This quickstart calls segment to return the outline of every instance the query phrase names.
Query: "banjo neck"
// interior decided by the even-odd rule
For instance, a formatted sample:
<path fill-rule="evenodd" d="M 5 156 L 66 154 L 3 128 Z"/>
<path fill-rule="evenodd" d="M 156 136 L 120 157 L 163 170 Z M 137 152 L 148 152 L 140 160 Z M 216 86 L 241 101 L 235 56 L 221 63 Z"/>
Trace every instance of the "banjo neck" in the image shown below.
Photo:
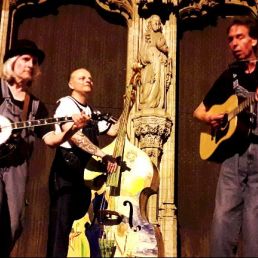
<path fill-rule="evenodd" d="M 73 120 L 71 116 L 51 118 L 48 118 L 33 120 L 24 121 L 12 122 L 7 118 L 1 115 L 0 116 L 0 145 L 8 140 L 13 130 L 23 129 L 36 127 L 49 125 L 52 124 L 60 124 L 68 122 L 73 122 Z M 91 118 L 91 120 L 98 121 L 104 120 L 112 124 L 112 123 L 116 123 L 117 119 L 108 114 L 96 113 L 92 113 Z"/>
<path fill-rule="evenodd" d="M 26 121 L 22 121 L 10 123 L 10 125 L 13 130 L 16 129 L 21 129 L 28 128 L 32 127 L 41 126 L 52 124 L 67 122 L 71 122 L 73 121 L 72 117 L 59 117 L 55 118 L 49 118 L 34 120 Z M 1 127 L 0 129 L 1 131 Z"/>

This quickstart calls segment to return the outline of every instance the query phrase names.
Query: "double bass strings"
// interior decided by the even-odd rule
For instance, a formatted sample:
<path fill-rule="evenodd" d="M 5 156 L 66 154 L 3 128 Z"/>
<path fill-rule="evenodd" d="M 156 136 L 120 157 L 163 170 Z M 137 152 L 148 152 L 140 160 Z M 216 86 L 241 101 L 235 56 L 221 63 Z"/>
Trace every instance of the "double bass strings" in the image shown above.
<path fill-rule="evenodd" d="M 119 130 L 115 146 L 115 151 L 114 149 L 113 157 L 116 158 L 120 156 L 122 156 L 122 154 L 124 146 L 126 133 L 126 129 L 129 112 L 130 102 L 131 101 L 132 85 L 130 84 L 127 91 L 125 103 L 125 107 L 122 113 L 120 123 Z M 119 183 L 120 173 L 120 166 L 118 163 L 117 170 L 111 174 L 108 175 L 107 181 L 107 185 L 117 187 Z"/>

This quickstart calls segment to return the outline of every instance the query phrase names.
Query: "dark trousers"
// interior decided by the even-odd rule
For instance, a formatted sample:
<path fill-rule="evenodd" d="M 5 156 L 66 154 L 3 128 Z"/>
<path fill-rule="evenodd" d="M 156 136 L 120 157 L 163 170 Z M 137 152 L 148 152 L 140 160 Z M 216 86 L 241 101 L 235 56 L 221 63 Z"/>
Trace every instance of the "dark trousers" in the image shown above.
<path fill-rule="evenodd" d="M 27 164 L 25 163 L 20 166 L 15 167 L 3 168 L 0 165 L 0 257 L 9 257 L 11 251 L 14 246 L 16 241 L 19 237 L 21 235 L 24 223 L 25 195 L 25 189 L 27 177 Z"/>
<path fill-rule="evenodd" d="M 91 190 L 80 184 L 72 184 L 69 186 L 63 186 L 55 192 L 51 194 L 51 198 L 49 220 L 48 245 L 47 253 L 47 257 L 65 257 L 67 256 L 69 241 L 69 235 L 71 231 L 73 222 L 78 219 L 82 218 L 86 213 L 88 209 L 90 203 L 91 197 Z"/>

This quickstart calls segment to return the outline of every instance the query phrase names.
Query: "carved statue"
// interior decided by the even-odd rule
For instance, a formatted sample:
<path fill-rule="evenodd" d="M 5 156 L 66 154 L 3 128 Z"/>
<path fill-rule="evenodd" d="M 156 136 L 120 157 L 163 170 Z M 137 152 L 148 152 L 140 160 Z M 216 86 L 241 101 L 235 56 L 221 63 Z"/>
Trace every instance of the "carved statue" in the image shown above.
<path fill-rule="evenodd" d="M 169 87 L 171 80 L 171 61 L 168 57 L 168 47 L 164 36 L 162 32 L 162 26 L 160 17 L 157 15 L 152 15 L 149 19 L 147 27 L 145 34 L 145 41 L 142 48 L 140 52 L 139 61 L 142 66 L 141 73 L 141 84 L 139 95 L 139 110 L 147 108 L 155 108 L 162 109 L 166 107 L 166 93 Z"/>

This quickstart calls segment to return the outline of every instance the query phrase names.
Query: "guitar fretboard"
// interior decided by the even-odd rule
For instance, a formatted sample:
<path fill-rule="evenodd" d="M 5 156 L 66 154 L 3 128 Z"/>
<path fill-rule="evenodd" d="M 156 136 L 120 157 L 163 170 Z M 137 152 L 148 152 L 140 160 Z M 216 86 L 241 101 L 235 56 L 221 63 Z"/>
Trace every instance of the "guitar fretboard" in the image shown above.
<path fill-rule="evenodd" d="M 243 102 L 238 105 L 238 107 L 231 111 L 228 115 L 228 120 L 231 120 L 232 119 L 245 109 L 251 105 L 256 101 L 255 98 L 255 92 L 254 94 L 253 92 L 249 94 L 247 98 Z"/>
<path fill-rule="evenodd" d="M 64 122 L 68 122 L 73 121 L 72 117 L 61 117 L 57 118 L 50 118 L 27 121 L 24 121 L 12 123 L 11 124 L 12 129 L 20 129 L 32 127 L 47 125 L 52 124 L 60 123 Z"/>

